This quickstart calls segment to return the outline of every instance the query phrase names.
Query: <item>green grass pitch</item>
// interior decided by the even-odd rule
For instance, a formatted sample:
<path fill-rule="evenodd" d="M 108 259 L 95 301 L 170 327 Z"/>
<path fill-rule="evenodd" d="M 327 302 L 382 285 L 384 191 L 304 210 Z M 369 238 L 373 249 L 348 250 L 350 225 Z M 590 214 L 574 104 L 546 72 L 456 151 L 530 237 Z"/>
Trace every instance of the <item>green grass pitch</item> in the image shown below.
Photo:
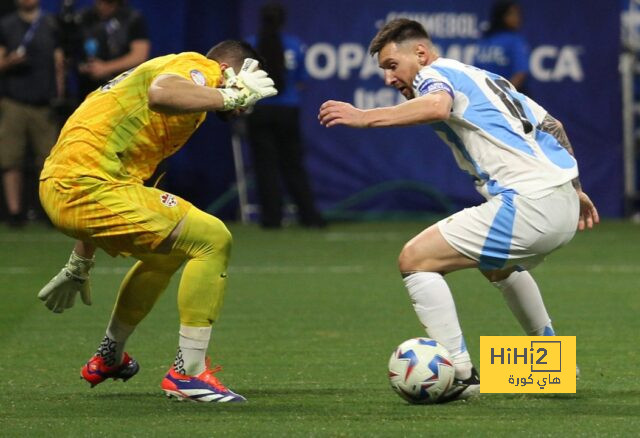
<path fill-rule="evenodd" d="M 230 225 L 235 239 L 225 304 L 210 347 L 214 363 L 224 365 L 220 380 L 250 400 L 244 405 L 213 405 L 175 402 L 164 398 L 158 385 L 172 361 L 177 343 L 176 278 L 130 341 L 127 349 L 141 364 L 141 372 L 127 383 L 108 381 L 91 390 L 79 377 L 80 366 L 91 356 L 104 333 L 119 282 L 132 261 L 99 253 L 92 276 L 94 305 L 88 308 L 78 301 L 73 309 L 61 315 L 51 314 L 36 297 L 37 290 L 65 263 L 73 241 L 50 229 L 33 225 L 20 232 L 0 227 L 0 436 L 22 437 L 33 436 L 419 436 L 637 436 L 640 423 L 640 334 L 640 225 L 610 221 L 589 232 L 579 233 L 571 244 L 557 252 L 533 272 L 540 285 L 558 334 L 577 335 L 577 358 L 583 372 L 575 394 L 549 395 L 484 395 L 471 401 L 432 406 L 409 406 L 390 390 L 386 375 L 386 363 L 394 347 L 407 338 L 424 335 L 396 269 L 396 257 L 404 242 L 427 225 L 415 222 L 334 224 L 327 231 L 306 231 L 297 227 L 269 233 L 252 226 Z M 479 335 L 522 335 L 499 293 L 476 270 L 448 275 L 471 356 L 478 363 Z"/>

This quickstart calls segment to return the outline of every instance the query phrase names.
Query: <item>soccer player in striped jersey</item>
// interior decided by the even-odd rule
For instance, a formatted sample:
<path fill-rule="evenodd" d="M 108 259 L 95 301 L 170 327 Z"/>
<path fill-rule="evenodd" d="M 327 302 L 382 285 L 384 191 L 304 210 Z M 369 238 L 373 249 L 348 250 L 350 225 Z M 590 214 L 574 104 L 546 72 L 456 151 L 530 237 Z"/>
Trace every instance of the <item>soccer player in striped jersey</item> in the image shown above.
<path fill-rule="evenodd" d="M 219 368 L 210 368 L 206 356 L 212 325 L 218 318 L 225 290 L 231 235 L 222 222 L 175 195 L 143 185 L 163 159 L 177 152 L 204 120 L 208 111 L 237 114 L 252 106 L 256 101 L 278 93 L 267 73 L 259 69 L 256 52 L 245 42 L 226 40 L 213 47 L 206 56 L 191 52 L 169 55 L 150 60 L 123 74 L 91 93 L 67 121 L 43 168 L 40 178 L 40 196 L 43 207 L 56 227 L 77 241 L 68 263 L 38 294 L 50 310 L 60 313 L 72 306 L 78 292 L 85 304 L 90 304 L 89 273 L 97 246 L 111 255 L 132 256 L 138 260 L 123 280 L 106 333 L 96 353 L 81 369 L 81 375 L 92 387 L 109 378 L 126 380 L 138 373 L 139 365 L 124 349 L 127 340 L 136 327 L 149 312 L 175 272 L 184 265 L 178 292 L 178 308 L 180 320 L 178 351 L 174 362 L 162 382 L 162 388 L 168 396 L 207 402 L 245 401 L 244 397 L 226 389 L 214 375 Z"/>
<path fill-rule="evenodd" d="M 386 24 L 371 41 L 370 53 L 377 56 L 387 84 L 399 90 L 408 100 L 396 106 L 361 110 L 345 102 L 327 101 L 321 106 L 318 117 L 325 127 L 341 125 L 363 128 L 429 123 L 451 149 L 460 168 L 471 175 L 478 190 L 487 200 L 481 205 L 465 209 L 429 227 L 408 242 L 399 254 L 399 267 L 417 315 L 430 337 L 444 345 L 452 354 L 456 371 L 455 385 L 445 394 L 443 402 L 479 393 L 479 377 L 471 362 L 462 333 L 451 293 L 443 275 L 460 269 L 477 268 L 501 291 L 510 309 L 528 335 L 554 335 L 553 328 L 536 282 L 528 271 L 543 260 L 546 255 L 569 242 L 578 229 L 592 228 L 599 220 L 597 209 L 582 189 L 578 177 L 578 168 L 571 145 L 561 124 L 535 102 L 519 92 L 505 79 L 495 74 L 438 55 L 425 29 L 417 21 L 397 19 Z"/>

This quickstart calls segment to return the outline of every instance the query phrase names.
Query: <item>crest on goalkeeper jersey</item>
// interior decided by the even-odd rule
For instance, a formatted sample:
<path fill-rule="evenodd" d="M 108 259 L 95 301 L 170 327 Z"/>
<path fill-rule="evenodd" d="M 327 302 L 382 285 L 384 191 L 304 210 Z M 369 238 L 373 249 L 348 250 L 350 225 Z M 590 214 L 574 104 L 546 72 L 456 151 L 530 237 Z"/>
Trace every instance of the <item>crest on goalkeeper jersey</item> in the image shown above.
<path fill-rule="evenodd" d="M 175 196 L 169 193 L 164 193 L 160 195 L 160 200 L 162 204 L 168 207 L 174 207 L 178 204 L 177 200 Z"/>
<path fill-rule="evenodd" d="M 206 85 L 206 81 L 205 77 L 202 72 L 196 69 L 190 70 L 190 74 L 191 78 L 195 84 L 203 86 Z"/>

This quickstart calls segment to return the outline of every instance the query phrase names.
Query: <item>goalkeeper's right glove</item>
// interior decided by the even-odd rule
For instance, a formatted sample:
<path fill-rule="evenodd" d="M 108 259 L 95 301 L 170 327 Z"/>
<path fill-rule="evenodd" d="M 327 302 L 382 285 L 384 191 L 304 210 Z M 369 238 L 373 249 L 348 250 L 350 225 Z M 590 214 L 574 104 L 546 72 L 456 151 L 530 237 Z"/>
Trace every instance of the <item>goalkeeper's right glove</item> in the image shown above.
<path fill-rule="evenodd" d="M 246 58 L 239 74 L 237 76 L 231 67 L 227 68 L 224 73 L 225 79 L 225 88 L 219 88 L 218 91 L 222 94 L 223 100 L 223 110 L 226 111 L 238 109 L 246 109 L 251 107 L 259 100 L 268 97 L 275 96 L 277 92 L 273 81 L 264 70 L 258 69 L 258 61 L 250 58 Z"/>
<path fill-rule="evenodd" d="M 52 278 L 38 293 L 38 298 L 45 302 L 46 307 L 56 313 L 61 313 L 66 309 L 73 307 L 77 293 L 79 292 L 83 303 L 87 305 L 91 305 L 91 299 L 89 275 L 89 271 L 94 264 L 94 258 L 89 259 L 79 256 L 73 251 L 68 262 L 57 275 Z"/>

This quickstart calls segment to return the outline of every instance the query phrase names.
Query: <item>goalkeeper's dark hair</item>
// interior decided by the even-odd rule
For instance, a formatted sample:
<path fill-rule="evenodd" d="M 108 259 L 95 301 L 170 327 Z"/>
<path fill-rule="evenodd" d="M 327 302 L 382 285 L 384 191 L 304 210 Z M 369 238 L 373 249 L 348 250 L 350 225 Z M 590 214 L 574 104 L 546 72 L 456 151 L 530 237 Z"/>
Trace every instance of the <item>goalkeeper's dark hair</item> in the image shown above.
<path fill-rule="evenodd" d="M 419 22 L 404 18 L 399 18 L 390 21 L 383 26 L 372 40 L 368 51 L 372 55 L 379 53 L 381 49 L 391 42 L 398 44 L 409 40 L 422 39 L 430 40 L 429 34 Z"/>
<path fill-rule="evenodd" d="M 264 62 L 257 52 L 251 45 L 246 42 L 238 40 L 226 40 L 217 44 L 210 49 L 206 55 L 207 58 L 214 60 L 220 63 L 225 63 L 233 67 L 236 72 L 239 71 L 245 58 L 252 58 L 258 60 L 261 66 L 264 65 Z"/>
<path fill-rule="evenodd" d="M 286 19 L 286 12 L 284 8 L 280 3 L 274 2 L 269 2 L 262 6 L 260 10 L 260 26 L 257 39 L 256 48 L 265 60 L 264 69 L 274 81 L 276 87 L 281 93 L 285 87 L 286 64 L 285 66 L 284 48 L 281 36 L 281 30 L 285 23 Z"/>

